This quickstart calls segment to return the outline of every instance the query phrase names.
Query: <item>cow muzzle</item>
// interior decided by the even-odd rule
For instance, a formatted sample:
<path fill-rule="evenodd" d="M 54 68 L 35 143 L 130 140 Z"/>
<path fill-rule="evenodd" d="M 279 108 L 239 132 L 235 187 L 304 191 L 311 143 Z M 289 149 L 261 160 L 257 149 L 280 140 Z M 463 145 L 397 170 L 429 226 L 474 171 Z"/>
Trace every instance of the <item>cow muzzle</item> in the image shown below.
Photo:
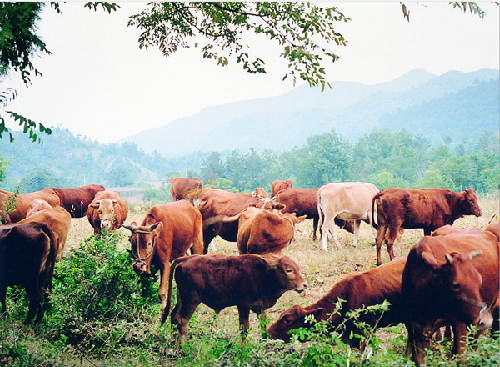
<path fill-rule="evenodd" d="M 307 284 L 308 283 L 304 282 L 300 284 L 295 288 L 296 292 L 300 294 L 301 293 L 307 289 Z"/>
<path fill-rule="evenodd" d="M 479 313 L 479 320 L 477 324 L 477 327 L 479 331 L 487 330 L 488 329 L 492 327 L 493 323 L 493 317 L 490 309 L 484 304 Z"/>
<path fill-rule="evenodd" d="M 146 263 L 140 260 L 135 260 L 132 265 L 133 267 L 133 269 L 138 275 L 146 273 L 150 274 L 149 273 L 148 268 Z"/>

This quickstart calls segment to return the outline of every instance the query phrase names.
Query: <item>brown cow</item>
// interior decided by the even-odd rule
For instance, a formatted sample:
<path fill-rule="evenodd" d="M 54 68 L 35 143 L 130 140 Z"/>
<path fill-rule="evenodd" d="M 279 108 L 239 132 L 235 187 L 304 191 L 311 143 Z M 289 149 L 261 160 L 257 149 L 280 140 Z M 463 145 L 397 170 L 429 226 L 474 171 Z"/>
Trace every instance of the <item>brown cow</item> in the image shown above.
<path fill-rule="evenodd" d="M 283 312 L 276 322 L 267 329 L 273 339 L 281 339 L 288 342 L 291 338 L 290 330 L 301 328 L 309 328 L 313 325 L 305 321 L 306 316 L 312 315 L 316 321 L 329 320 L 328 326 L 334 329 L 346 321 L 348 312 L 367 306 L 379 304 L 386 300 L 390 303 L 389 309 L 383 313 L 363 313 L 359 320 L 368 324 L 372 327 L 384 327 L 405 322 L 405 311 L 401 291 L 401 277 L 406 261 L 406 257 L 401 257 L 385 265 L 359 273 L 351 273 L 335 284 L 328 293 L 315 303 L 305 307 L 296 305 Z M 359 347 L 361 341 L 357 338 L 352 338 L 351 334 L 363 335 L 363 332 L 356 327 L 353 322 L 348 321 L 342 333 L 342 341 L 354 347 Z M 340 308 L 336 312 L 338 300 L 342 300 Z"/>
<path fill-rule="evenodd" d="M 67 240 L 68 233 L 71 223 L 71 215 L 61 206 L 54 207 L 56 208 L 45 209 L 35 212 L 19 222 L 20 223 L 24 223 L 37 222 L 46 224 L 54 232 L 56 240 L 57 256 L 57 261 L 61 261 L 65 244 Z"/>
<path fill-rule="evenodd" d="M 105 190 L 104 186 L 95 184 L 89 184 L 84 186 L 75 188 L 51 188 L 56 192 L 60 199 L 62 206 L 71 214 L 72 218 L 81 218 L 87 215 L 88 206 L 94 198 L 97 192 Z"/>
<path fill-rule="evenodd" d="M 151 274 L 151 265 L 154 264 L 161 274 L 160 287 L 158 293 L 164 308 L 167 291 L 170 268 L 170 262 L 179 257 L 184 256 L 189 248 L 196 254 L 203 253 L 202 220 L 201 213 L 188 202 L 183 200 L 167 204 L 156 205 L 150 208 L 140 226 L 133 222 L 129 225 L 122 226 L 132 231 L 130 239 L 132 253 L 134 257 L 133 268 L 139 274 Z"/>
<path fill-rule="evenodd" d="M 321 229 L 322 237 L 322 249 L 327 251 L 327 243 L 328 231 L 332 234 L 334 241 L 338 248 L 343 248 L 337 238 L 334 222 L 334 218 L 338 217 L 343 220 L 348 221 L 353 220 L 354 234 L 353 246 L 357 246 L 357 239 L 361 220 L 371 225 L 372 221 L 372 197 L 378 193 L 377 187 L 371 183 L 357 182 L 344 182 L 342 183 L 332 183 L 322 186 L 317 193 L 317 208 L 320 218 L 324 217 Z"/>
<path fill-rule="evenodd" d="M 103 191 L 97 192 L 93 200 L 87 210 L 87 218 L 94 230 L 94 234 L 101 233 L 103 229 L 110 230 L 115 230 L 121 227 L 127 217 L 127 207 L 125 203 L 122 199 L 119 193 L 107 190 Z"/>
<path fill-rule="evenodd" d="M 294 182 L 295 181 L 287 180 L 276 180 L 272 182 L 271 193 L 271 198 L 273 198 L 283 190 L 287 189 L 291 189 Z"/>
<path fill-rule="evenodd" d="M 306 215 L 306 219 L 313 219 L 313 224 L 312 239 L 316 241 L 317 235 L 316 236 L 319 217 L 317 203 L 317 189 L 294 189 L 290 188 L 279 192 L 276 197 L 276 202 L 279 204 L 284 205 L 284 208 L 279 211 L 283 214 L 288 213 L 295 213 L 297 217 Z M 353 225 L 353 221 L 344 221 L 336 217 L 334 218 L 335 224 L 351 233 L 354 233 Z"/>
<path fill-rule="evenodd" d="M 381 250 L 384 240 L 387 245 L 387 249 L 390 259 L 394 259 L 393 244 L 401 229 L 409 229 L 422 228 L 426 236 L 430 235 L 432 231 L 447 224 L 452 224 L 457 219 L 465 215 L 481 216 L 481 210 L 478 205 L 476 196 L 469 188 L 462 193 L 458 193 L 445 189 L 408 189 L 392 188 L 382 191 L 373 197 L 372 205 L 374 219 L 376 214 L 376 221 L 377 235 L 376 239 L 377 253 L 377 265 L 381 265 Z"/>
<path fill-rule="evenodd" d="M 17 195 L 15 203 L 15 210 L 11 213 L 7 215 L 3 214 L 1 216 L 2 222 L 7 223 L 16 223 L 25 218 L 26 218 L 28 212 L 31 207 L 31 204 L 34 199 L 43 199 L 50 205 L 53 207 L 59 206 L 61 203 L 60 199 L 54 191 L 50 189 L 45 189 L 31 193 Z M 6 210 L 5 205 L 11 196 L 16 194 L 14 194 L 0 189 L 0 211 Z"/>
<path fill-rule="evenodd" d="M 170 192 L 172 196 L 172 200 L 175 201 L 181 200 L 186 198 L 188 192 L 194 189 L 203 189 L 203 182 L 198 178 L 185 178 L 176 177 L 169 179 L 171 185 Z"/>
<path fill-rule="evenodd" d="M 251 207 L 242 211 L 238 220 L 238 227 L 237 242 L 239 254 L 256 254 L 279 253 L 292 241 L 294 233 L 294 225 L 305 219 L 305 215 L 299 218 L 294 214 L 276 214 L 268 210 Z"/>
<path fill-rule="evenodd" d="M 187 336 L 187 326 L 198 305 L 202 303 L 213 309 L 218 313 L 226 307 L 237 306 L 240 324 L 244 330 L 244 336 L 249 327 L 249 316 L 250 310 L 258 314 L 273 306 L 282 294 L 288 290 L 295 290 L 300 293 L 308 286 L 303 278 L 295 261 L 287 256 L 279 257 L 275 255 L 269 255 L 261 256 L 249 254 L 245 255 L 230 255 L 214 254 L 212 255 L 196 255 L 184 257 L 174 261 L 171 272 L 175 272 L 175 278 L 177 285 L 177 303 L 171 315 L 171 323 L 177 326 L 181 340 L 185 340 Z M 167 306 L 163 309 L 162 324 L 166 321 L 170 310 L 173 276 L 171 275 L 169 285 Z"/>
<path fill-rule="evenodd" d="M 53 271 L 55 264 L 57 250 L 53 233 L 46 224 L 34 222 L 22 224 L 13 224 L 0 226 L 0 302 L 2 309 L 2 313 L 7 311 L 6 306 L 6 295 L 7 287 L 15 285 L 25 288 L 29 303 L 29 308 L 25 323 L 30 323 L 36 315 L 35 323 L 41 322 L 44 311 L 43 304 L 47 297 L 47 288 L 51 288 Z"/>
<path fill-rule="evenodd" d="M 445 228 L 444 235 L 426 236 L 410 250 L 402 277 L 402 291 L 408 312 L 408 319 L 406 323 L 413 360 L 417 366 L 424 363 L 424 350 L 430 346 L 430 336 L 440 324 L 451 324 L 454 332 L 453 353 L 463 353 L 465 349 L 466 324 L 476 324 L 481 331 L 492 326 L 492 316 L 491 309 L 497 302 L 499 295 L 499 253 L 498 238 L 491 232 L 478 229 L 451 231 Z"/>
<path fill-rule="evenodd" d="M 236 221 L 225 222 L 221 221 L 215 221 L 211 222 L 211 218 L 219 216 L 224 217 L 232 217 L 238 214 L 246 208 L 253 206 L 270 210 L 272 209 L 272 202 L 266 197 L 258 197 L 257 195 L 245 193 L 233 193 L 219 189 L 204 189 L 190 192 L 188 198 L 200 211 L 204 222 L 203 227 L 204 254 L 207 253 L 208 246 L 214 238 L 218 235 L 227 241 L 233 242 L 237 242 L 238 222 Z"/>

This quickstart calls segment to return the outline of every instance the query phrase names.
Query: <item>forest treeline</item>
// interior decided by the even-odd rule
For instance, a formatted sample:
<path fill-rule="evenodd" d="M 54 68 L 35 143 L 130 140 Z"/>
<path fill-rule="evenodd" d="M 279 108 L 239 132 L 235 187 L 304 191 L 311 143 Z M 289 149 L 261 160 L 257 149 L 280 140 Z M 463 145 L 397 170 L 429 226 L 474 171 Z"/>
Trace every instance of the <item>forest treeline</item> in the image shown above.
<path fill-rule="evenodd" d="M 471 188 L 480 193 L 496 192 L 499 188 L 499 133 L 485 131 L 478 140 L 453 142 L 448 138 L 437 146 L 432 146 L 426 138 L 404 130 L 397 132 L 386 129 L 375 130 L 352 143 L 334 131 L 309 137 L 306 145 L 279 153 L 272 150 L 257 151 L 252 149 L 246 152 L 236 150 L 223 152 L 195 153 L 188 156 L 168 158 L 157 153 L 147 154 L 134 143 L 104 144 L 94 142 L 80 136 L 75 137 L 67 130 L 55 128 L 53 136 L 44 137 L 43 144 L 35 144 L 19 135 L 13 144 L 0 139 L 0 181 L 3 189 L 12 191 L 18 186 L 20 192 L 31 192 L 47 187 L 74 187 L 89 183 L 99 183 L 109 187 L 150 187 L 148 183 L 160 181 L 167 184 L 170 177 L 200 177 L 204 183 L 235 192 L 249 192 L 260 186 L 269 192 L 272 181 L 278 179 L 292 179 L 296 188 L 317 188 L 329 182 L 362 181 L 374 183 L 380 190 L 391 187 L 414 188 L 448 188 L 455 191 Z"/>

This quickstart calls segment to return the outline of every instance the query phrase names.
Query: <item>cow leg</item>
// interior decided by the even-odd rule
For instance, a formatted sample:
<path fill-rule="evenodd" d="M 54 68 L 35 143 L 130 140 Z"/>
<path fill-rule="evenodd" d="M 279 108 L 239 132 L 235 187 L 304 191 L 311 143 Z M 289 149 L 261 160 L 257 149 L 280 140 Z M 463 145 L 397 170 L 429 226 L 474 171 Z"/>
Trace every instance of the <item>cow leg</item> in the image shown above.
<path fill-rule="evenodd" d="M 319 219 L 320 218 L 316 217 L 314 218 L 313 219 L 313 224 L 312 239 L 314 242 L 317 238 L 317 230 Z"/>
<path fill-rule="evenodd" d="M 242 306 L 237 306 L 238 311 L 239 315 L 239 320 L 240 328 L 242 328 L 242 336 L 244 341 L 246 342 L 246 339 L 249 327 L 249 318 L 250 310 L 248 307 Z"/>
<path fill-rule="evenodd" d="M 454 337 L 453 341 L 452 354 L 464 354 L 466 349 L 467 333 L 467 327 L 465 323 L 456 320 L 452 325 L 452 329 Z"/>
<path fill-rule="evenodd" d="M 336 229 L 336 227 L 334 223 L 334 218 L 336 217 L 336 213 L 332 214 L 328 213 L 324 215 L 324 218 L 322 226 L 322 249 L 327 252 L 327 243 L 328 233 L 329 231 L 332 235 L 333 240 L 339 249 L 343 249 L 337 238 Z"/>
<path fill-rule="evenodd" d="M 386 234 L 387 230 L 387 226 L 384 224 L 379 223 L 377 231 L 376 243 L 377 251 L 377 266 L 379 266 L 382 264 L 381 253 L 382 248 Z"/>
<path fill-rule="evenodd" d="M 25 324 L 29 323 L 37 316 L 35 322 L 38 323 L 41 319 L 43 312 L 41 304 L 41 295 L 39 291 L 37 281 L 33 281 L 28 285 L 26 287 L 26 293 L 29 300 L 28 312 L 27 316 L 25 320 Z"/>
<path fill-rule="evenodd" d="M 162 305 L 163 310 L 166 306 L 166 299 L 168 288 L 169 279 L 170 271 L 170 262 L 167 261 L 167 262 L 161 265 L 160 271 L 161 277 L 160 286 L 158 292 L 159 297 Z"/>
<path fill-rule="evenodd" d="M 359 229 L 361 224 L 361 220 L 355 220 L 354 223 L 354 234 L 353 247 L 356 247 L 357 245 L 357 237 L 358 239 Z"/>
<path fill-rule="evenodd" d="M 412 354 L 412 359 L 417 367 L 424 365 L 424 356 L 426 353 L 425 351 L 430 348 L 430 339 L 435 328 L 431 328 L 414 323 L 412 325 L 413 332 Z"/>
<path fill-rule="evenodd" d="M 2 314 L 7 312 L 6 301 L 7 285 L 2 283 L 1 285 L 0 283 L 0 303 L 1 307 L 0 314 Z"/>
<path fill-rule="evenodd" d="M 178 335 L 180 343 L 184 343 L 187 339 L 188 327 L 189 322 L 197 307 L 199 302 L 190 299 L 190 297 L 186 298 L 191 300 L 188 304 L 183 304 L 182 299 L 181 293 L 179 290 L 177 293 L 177 303 L 171 315 L 171 324 L 177 326 Z"/>

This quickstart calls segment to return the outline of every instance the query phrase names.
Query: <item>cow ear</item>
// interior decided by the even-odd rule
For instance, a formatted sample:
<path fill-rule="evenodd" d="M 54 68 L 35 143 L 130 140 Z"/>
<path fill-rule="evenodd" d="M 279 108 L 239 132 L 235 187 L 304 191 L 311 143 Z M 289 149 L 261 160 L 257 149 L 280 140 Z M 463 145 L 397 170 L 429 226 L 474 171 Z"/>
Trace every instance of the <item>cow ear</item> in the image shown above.
<path fill-rule="evenodd" d="M 424 250 L 421 254 L 421 258 L 430 266 L 431 266 L 433 270 L 437 270 L 440 268 L 441 268 L 442 263 L 440 264 L 434 256 L 430 250 Z"/>
<path fill-rule="evenodd" d="M 157 229 L 157 228 L 161 222 L 156 222 L 158 223 L 155 223 L 149 226 L 149 230 L 152 231 L 156 229 Z"/>
<path fill-rule="evenodd" d="M 297 223 L 299 223 L 306 219 L 307 215 L 302 215 L 304 216 L 297 217 L 296 222 Z"/>
<path fill-rule="evenodd" d="M 322 308 L 317 308 L 307 311 L 305 315 L 312 315 L 316 318 L 323 313 L 324 309 Z"/>
<path fill-rule="evenodd" d="M 131 231 L 134 232 L 135 228 L 136 230 L 137 224 L 136 222 L 133 222 L 127 225 L 122 225 L 122 227 Z"/>

